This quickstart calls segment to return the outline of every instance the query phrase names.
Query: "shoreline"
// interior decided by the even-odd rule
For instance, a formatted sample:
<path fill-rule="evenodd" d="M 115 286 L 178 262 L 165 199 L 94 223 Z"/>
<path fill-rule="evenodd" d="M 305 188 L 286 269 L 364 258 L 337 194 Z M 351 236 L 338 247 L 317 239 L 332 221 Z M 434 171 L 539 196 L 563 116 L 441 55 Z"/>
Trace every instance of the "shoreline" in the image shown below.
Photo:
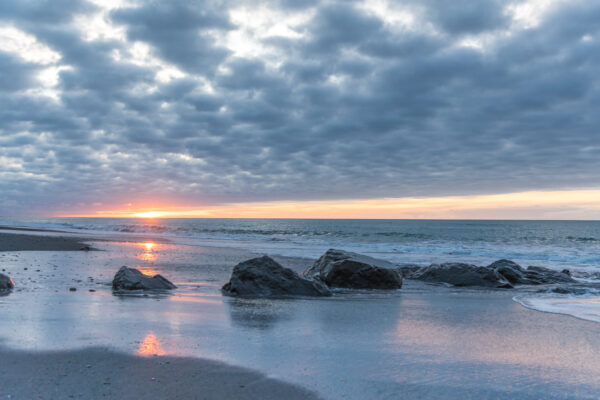
<path fill-rule="evenodd" d="M 72 251 L 95 250 L 85 243 L 92 239 L 78 237 L 58 236 L 51 236 L 35 235 L 19 233 L 10 233 L 0 232 L 0 252 L 25 251 Z M 43 232 L 59 232 L 57 231 L 40 231 Z M 22 231 L 17 228 L 16 231 Z M 7 228 L 1 228 L 7 230 Z"/>

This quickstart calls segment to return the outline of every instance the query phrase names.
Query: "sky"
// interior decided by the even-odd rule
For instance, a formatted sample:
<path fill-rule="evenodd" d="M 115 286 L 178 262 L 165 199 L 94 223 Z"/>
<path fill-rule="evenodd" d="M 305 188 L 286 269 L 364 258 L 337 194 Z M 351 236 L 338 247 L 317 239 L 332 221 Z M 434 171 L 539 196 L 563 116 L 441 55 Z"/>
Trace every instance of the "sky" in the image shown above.
<path fill-rule="evenodd" d="M 0 2 L 0 216 L 125 215 L 154 211 L 170 216 L 397 218 L 505 218 L 600 219 L 600 80 L 600 2 L 573 0 L 483 0 L 255 1 L 12 0 Z"/>

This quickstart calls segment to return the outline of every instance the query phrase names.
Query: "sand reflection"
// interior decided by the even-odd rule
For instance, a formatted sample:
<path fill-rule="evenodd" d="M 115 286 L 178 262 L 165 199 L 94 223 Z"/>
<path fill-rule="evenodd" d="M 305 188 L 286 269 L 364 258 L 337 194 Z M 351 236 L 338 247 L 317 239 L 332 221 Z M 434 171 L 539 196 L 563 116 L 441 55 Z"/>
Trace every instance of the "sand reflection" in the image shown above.
<path fill-rule="evenodd" d="M 158 339 L 154 333 L 150 332 L 146 336 L 137 351 L 137 354 L 144 356 L 157 355 L 159 356 L 167 354 L 163 349 Z"/>

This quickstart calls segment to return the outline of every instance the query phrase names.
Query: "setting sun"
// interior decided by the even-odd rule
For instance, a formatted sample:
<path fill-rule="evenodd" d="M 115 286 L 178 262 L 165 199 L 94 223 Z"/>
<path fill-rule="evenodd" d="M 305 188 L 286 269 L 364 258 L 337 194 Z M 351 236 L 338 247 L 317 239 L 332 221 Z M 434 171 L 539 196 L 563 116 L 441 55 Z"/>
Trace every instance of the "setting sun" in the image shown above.
<path fill-rule="evenodd" d="M 133 214 L 133 217 L 144 218 L 157 218 L 165 216 L 168 213 L 157 211 L 149 211 L 147 212 L 141 212 Z"/>

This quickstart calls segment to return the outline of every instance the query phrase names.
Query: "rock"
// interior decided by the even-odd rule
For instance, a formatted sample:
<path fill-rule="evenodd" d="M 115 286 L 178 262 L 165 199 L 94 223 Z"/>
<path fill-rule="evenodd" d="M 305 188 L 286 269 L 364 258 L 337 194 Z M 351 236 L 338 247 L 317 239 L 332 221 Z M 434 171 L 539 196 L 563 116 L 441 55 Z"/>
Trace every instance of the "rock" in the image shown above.
<path fill-rule="evenodd" d="M 423 272 L 426 267 L 414 264 L 403 264 L 405 265 L 400 265 L 397 267 L 397 271 L 401 274 L 403 278 L 408 279 L 414 279 Z"/>
<path fill-rule="evenodd" d="M 73 287 L 71 287 L 70 286 L 69 291 L 73 292 L 77 291 L 77 288 Z"/>
<path fill-rule="evenodd" d="M 311 296 L 330 296 L 331 292 L 324 284 L 318 281 L 304 279 L 291 269 L 285 268 L 269 257 L 265 256 L 251 259 L 238 264 L 234 267 L 230 280 L 222 288 L 223 294 L 230 296 L 255 297 Z"/>
<path fill-rule="evenodd" d="M 4 290 L 11 289 L 14 287 L 14 283 L 10 277 L 6 275 L 0 273 L 0 290 Z"/>
<path fill-rule="evenodd" d="M 488 268 L 492 269 L 504 276 L 507 280 L 513 284 L 534 285 L 557 283 L 572 283 L 577 282 L 572 278 L 569 270 L 558 271 L 542 267 L 531 266 L 524 270 L 522 267 L 510 260 L 503 259 L 495 262 L 489 265 Z"/>
<path fill-rule="evenodd" d="M 540 284 L 563 283 L 574 283 L 577 281 L 572 278 L 570 274 L 567 274 L 563 272 L 543 267 L 535 266 L 528 266 L 525 272 L 526 277 L 530 284 Z"/>
<path fill-rule="evenodd" d="M 112 284 L 114 290 L 155 290 L 174 289 L 177 287 L 164 277 L 158 274 L 152 277 L 142 274 L 139 270 L 122 266 L 115 275 Z"/>
<path fill-rule="evenodd" d="M 587 288 L 573 287 L 569 287 L 559 286 L 551 289 L 547 291 L 542 291 L 547 293 L 549 293 L 547 292 L 561 294 L 565 294 L 581 296 L 588 294 L 589 294 L 589 290 Z"/>
<path fill-rule="evenodd" d="M 422 273 L 415 277 L 416 279 L 428 282 L 443 283 L 447 283 L 456 286 L 474 286 L 498 288 L 512 288 L 511 283 L 503 276 L 493 269 L 469 264 L 459 263 L 445 263 L 441 264 L 433 264 L 425 268 Z"/>
<path fill-rule="evenodd" d="M 342 250 L 330 249 L 323 255 L 310 267 L 304 272 L 304 276 L 321 280 L 329 287 L 361 289 L 398 289 L 402 287 L 402 274 L 397 271 L 391 263 L 366 256 Z"/>
<path fill-rule="evenodd" d="M 81 247 L 80 250 L 83 251 L 89 251 L 93 249 L 89 246 L 85 245 L 86 246 Z"/>
<path fill-rule="evenodd" d="M 492 269 L 499 273 L 507 279 L 510 283 L 515 284 L 522 284 L 526 279 L 525 274 L 525 270 L 521 266 L 510 260 L 505 259 L 501 259 L 489 265 L 488 268 Z"/>

